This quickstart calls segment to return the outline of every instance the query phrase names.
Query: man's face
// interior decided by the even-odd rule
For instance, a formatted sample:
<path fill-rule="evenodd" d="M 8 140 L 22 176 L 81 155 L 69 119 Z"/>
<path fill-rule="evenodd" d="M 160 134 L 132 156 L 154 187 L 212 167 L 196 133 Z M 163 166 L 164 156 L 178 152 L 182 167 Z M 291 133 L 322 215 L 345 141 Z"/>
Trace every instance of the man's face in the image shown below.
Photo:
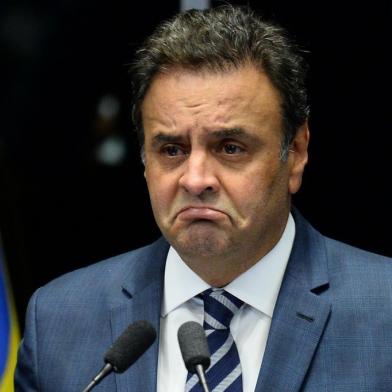
<path fill-rule="evenodd" d="M 239 263 L 253 264 L 271 249 L 279 239 L 286 224 L 290 207 L 290 194 L 298 190 L 307 157 L 306 152 L 308 136 L 306 125 L 299 133 L 286 162 L 279 159 L 283 134 L 280 96 L 266 75 L 252 66 L 248 65 L 225 73 L 198 72 L 180 69 L 158 74 L 154 79 L 145 97 L 142 107 L 142 117 L 145 135 L 145 174 L 155 218 L 164 236 L 192 268 L 193 261 L 208 263 L 220 259 L 237 259 Z"/>

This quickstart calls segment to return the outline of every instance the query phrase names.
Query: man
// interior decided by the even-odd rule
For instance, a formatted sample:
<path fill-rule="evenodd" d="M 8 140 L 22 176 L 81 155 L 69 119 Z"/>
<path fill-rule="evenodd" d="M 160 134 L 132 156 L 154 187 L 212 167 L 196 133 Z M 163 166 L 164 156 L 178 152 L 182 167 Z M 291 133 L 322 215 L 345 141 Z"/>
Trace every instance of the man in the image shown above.
<path fill-rule="evenodd" d="M 160 26 L 139 51 L 133 69 L 135 93 L 133 116 L 142 146 L 145 174 L 155 218 L 164 238 L 149 246 L 65 275 L 37 291 L 30 302 L 24 339 L 20 351 L 16 379 L 16 391 L 81 391 L 101 366 L 103 353 L 129 324 L 140 319 L 149 320 L 159 332 L 159 340 L 125 374 L 110 376 L 95 388 L 99 391 L 200 391 L 196 377 L 188 375 L 182 360 L 176 337 L 178 328 L 186 321 L 194 320 L 205 326 L 212 357 L 212 364 L 206 375 L 212 391 L 390 391 L 392 383 L 392 261 L 325 238 L 311 227 L 291 205 L 291 195 L 298 191 L 306 163 L 309 138 L 307 98 L 304 86 L 305 68 L 301 57 L 282 29 L 260 19 L 247 9 L 224 6 L 212 10 L 187 12 Z"/>

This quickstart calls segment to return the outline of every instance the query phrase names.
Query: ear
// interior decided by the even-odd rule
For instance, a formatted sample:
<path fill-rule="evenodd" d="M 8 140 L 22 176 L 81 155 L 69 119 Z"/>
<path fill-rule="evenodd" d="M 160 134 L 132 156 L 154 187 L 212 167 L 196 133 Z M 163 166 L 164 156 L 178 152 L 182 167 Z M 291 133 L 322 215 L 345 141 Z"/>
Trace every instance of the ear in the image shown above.
<path fill-rule="evenodd" d="M 288 161 L 289 167 L 289 192 L 292 194 L 296 193 L 300 188 L 302 182 L 302 178 L 305 167 L 308 161 L 308 148 L 310 135 L 308 125 L 307 119 L 304 124 L 299 128 L 290 146 L 289 153 Z"/>

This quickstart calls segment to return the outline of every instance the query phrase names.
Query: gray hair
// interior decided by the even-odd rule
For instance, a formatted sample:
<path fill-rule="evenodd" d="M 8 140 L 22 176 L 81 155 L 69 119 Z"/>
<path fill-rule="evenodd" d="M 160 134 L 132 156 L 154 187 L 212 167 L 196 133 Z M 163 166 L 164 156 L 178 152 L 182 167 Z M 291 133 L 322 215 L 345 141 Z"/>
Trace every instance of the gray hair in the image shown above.
<path fill-rule="evenodd" d="M 288 149 L 299 127 L 304 124 L 309 114 L 305 84 L 307 67 L 298 47 L 288 37 L 284 29 L 259 17 L 249 7 L 235 7 L 228 4 L 214 8 L 205 10 L 191 10 L 178 14 L 173 18 L 159 25 L 153 33 L 136 53 L 135 60 L 130 69 L 134 96 L 132 111 L 132 117 L 139 141 L 142 148 L 144 144 L 144 134 L 141 113 L 141 105 L 154 77 L 157 73 L 169 70 L 174 67 L 188 69 L 193 71 L 206 70 L 213 72 L 224 72 L 250 63 L 266 73 L 282 98 L 283 133 L 281 155 L 282 160 L 287 159 Z"/>

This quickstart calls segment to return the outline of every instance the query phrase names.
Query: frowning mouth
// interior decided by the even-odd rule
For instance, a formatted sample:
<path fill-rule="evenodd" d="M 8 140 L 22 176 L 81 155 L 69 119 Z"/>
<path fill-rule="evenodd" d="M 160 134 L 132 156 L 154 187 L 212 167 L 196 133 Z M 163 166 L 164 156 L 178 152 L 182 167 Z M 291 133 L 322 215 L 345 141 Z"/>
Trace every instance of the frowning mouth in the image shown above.
<path fill-rule="evenodd" d="M 225 213 L 212 207 L 204 206 L 190 206 L 185 208 L 184 208 L 177 214 L 177 218 L 184 221 L 188 221 L 203 220 L 212 221 L 221 220 L 227 217 Z"/>

